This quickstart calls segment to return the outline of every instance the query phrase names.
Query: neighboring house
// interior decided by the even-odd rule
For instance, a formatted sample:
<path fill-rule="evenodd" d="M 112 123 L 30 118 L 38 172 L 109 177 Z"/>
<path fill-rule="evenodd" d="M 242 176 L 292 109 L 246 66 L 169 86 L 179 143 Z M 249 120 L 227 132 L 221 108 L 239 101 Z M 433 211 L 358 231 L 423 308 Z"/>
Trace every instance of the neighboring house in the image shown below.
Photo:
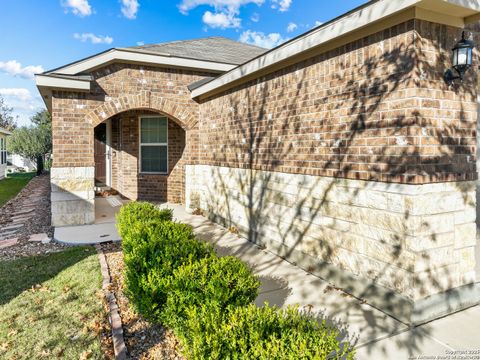
<path fill-rule="evenodd" d="M 36 162 L 17 154 L 9 154 L 8 159 L 9 167 L 10 169 L 10 167 L 16 171 L 20 169 L 29 172 L 36 170 Z"/>
<path fill-rule="evenodd" d="M 52 222 L 55 227 L 95 222 L 94 184 L 109 185 L 127 198 L 183 203 L 190 209 L 200 208 L 213 220 L 238 229 L 240 234 L 406 322 L 419 323 L 480 302 L 480 287 L 478 283 L 475 193 L 476 168 L 477 70 L 470 70 L 463 81 L 449 87 L 442 76 L 451 66 L 451 49 L 461 36 L 462 28 L 480 20 L 479 1 L 439 0 L 376 0 L 368 3 L 268 51 L 222 38 L 211 38 L 109 50 L 36 76 L 37 85 L 53 119 Z M 312 11 L 321 12 L 321 5 L 312 5 Z M 477 49 L 473 61 L 479 65 Z"/>
<path fill-rule="evenodd" d="M 6 147 L 7 137 L 12 134 L 11 133 L 5 129 L 1 128 L 0 129 L 0 180 L 1 180 L 5 177 L 6 173 L 7 163 L 7 151 Z"/>

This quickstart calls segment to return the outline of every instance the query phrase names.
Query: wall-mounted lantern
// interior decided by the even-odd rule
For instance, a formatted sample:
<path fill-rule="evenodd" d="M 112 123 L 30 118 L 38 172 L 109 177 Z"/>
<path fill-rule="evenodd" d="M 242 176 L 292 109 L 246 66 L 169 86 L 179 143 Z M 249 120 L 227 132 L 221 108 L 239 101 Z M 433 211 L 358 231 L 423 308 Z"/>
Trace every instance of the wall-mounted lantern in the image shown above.
<path fill-rule="evenodd" d="M 447 84 L 451 85 L 454 81 L 458 79 L 462 82 L 464 75 L 468 69 L 472 67 L 473 55 L 473 49 L 475 45 L 473 41 L 465 39 L 465 32 L 462 32 L 462 38 L 455 46 L 452 50 L 453 54 L 453 69 L 448 69 L 444 75 L 444 79 Z M 455 75 L 454 70 L 456 73 Z"/>

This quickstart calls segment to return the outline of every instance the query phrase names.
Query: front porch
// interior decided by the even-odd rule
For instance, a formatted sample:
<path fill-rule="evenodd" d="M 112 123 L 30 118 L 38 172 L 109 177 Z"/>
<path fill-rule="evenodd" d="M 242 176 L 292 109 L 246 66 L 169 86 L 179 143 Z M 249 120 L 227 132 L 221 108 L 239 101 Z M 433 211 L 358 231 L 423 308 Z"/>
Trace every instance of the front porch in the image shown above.
<path fill-rule="evenodd" d="M 68 245 L 89 245 L 98 244 L 106 242 L 117 242 L 122 241 L 115 226 L 116 222 L 116 216 L 122 205 L 128 203 L 129 200 L 122 199 L 118 196 L 96 197 L 94 201 L 95 211 L 95 220 L 93 224 L 56 227 L 54 233 L 54 240 L 60 243 Z"/>
<path fill-rule="evenodd" d="M 127 201 L 140 200 L 159 202 L 184 203 L 184 170 L 185 130 L 171 117 L 155 111 L 139 109 L 132 109 L 112 116 L 92 128 L 92 138 L 88 146 L 83 144 L 84 150 L 92 154 L 93 166 L 86 167 L 52 168 L 52 225 L 57 227 L 84 225 L 98 225 L 114 222 L 114 207 Z M 115 201 L 116 205 L 112 206 L 107 201 Z M 105 199 L 100 196 L 114 195 Z"/>

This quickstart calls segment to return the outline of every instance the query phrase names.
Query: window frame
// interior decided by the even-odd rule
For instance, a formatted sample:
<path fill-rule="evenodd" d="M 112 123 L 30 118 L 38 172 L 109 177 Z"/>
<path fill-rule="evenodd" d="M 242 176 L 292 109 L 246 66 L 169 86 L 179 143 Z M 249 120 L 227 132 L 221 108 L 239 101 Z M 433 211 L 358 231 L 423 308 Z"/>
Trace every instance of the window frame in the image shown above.
<path fill-rule="evenodd" d="M 138 150 L 138 162 L 139 174 L 167 175 L 169 174 L 169 152 L 168 139 L 169 131 L 168 133 L 169 118 L 166 116 L 160 114 L 158 115 L 143 115 L 139 116 L 138 127 L 138 141 L 139 145 Z M 142 166 L 142 146 L 162 146 L 166 147 L 167 161 L 167 168 L 166 172 L 155 172 L 143 171 Z M 166 143 L 148 143 L 142 144 L 142 119 L 147 119 L 149 118 L 162 118 L 166 119 L 167 123 L 166 130 Z"/>
<path fill-rule="evenodd" d="M 7 158 L 6 141 L 6 137 L 4 136 L 0 136 L 0 165 L 5 165 L 7 162 Z"/>

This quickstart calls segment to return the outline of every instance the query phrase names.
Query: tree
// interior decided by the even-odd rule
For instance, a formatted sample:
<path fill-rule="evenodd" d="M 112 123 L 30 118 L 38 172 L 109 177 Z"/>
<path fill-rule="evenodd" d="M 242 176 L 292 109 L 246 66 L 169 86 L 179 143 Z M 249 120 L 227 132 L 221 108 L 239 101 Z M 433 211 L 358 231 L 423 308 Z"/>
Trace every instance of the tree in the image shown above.
<path fill-rule="evenodd" d="M 12 114 L 13 110 L 13 108 L 9 107 L 6 103 L 4 99 L 0 95 L 0 127 L 11 131 L 12 130 L 16 129 L 16 124 L 15 119 Z"/>
<path fill-rule="evenodd" d="M 25 126 L 17 128 L 13 131 L 7 142 L 7 150 L 11 153 L 17 154 L 37 162 L 37 175 L 41 174 L 43 171 L 45 155 L 51 152 L 52 147 L 51 124 L 51 117 L 45 109 L 36 113 L 31 119 L 33 126 L 27 127 Z"/>
<path fill-rule="evenodd" d="M 51 128 L 51 116 L 47 110 L 40 110 L 31 117 L 31 121 L 34 125 L 39 126 L 50 126 Z"/>

